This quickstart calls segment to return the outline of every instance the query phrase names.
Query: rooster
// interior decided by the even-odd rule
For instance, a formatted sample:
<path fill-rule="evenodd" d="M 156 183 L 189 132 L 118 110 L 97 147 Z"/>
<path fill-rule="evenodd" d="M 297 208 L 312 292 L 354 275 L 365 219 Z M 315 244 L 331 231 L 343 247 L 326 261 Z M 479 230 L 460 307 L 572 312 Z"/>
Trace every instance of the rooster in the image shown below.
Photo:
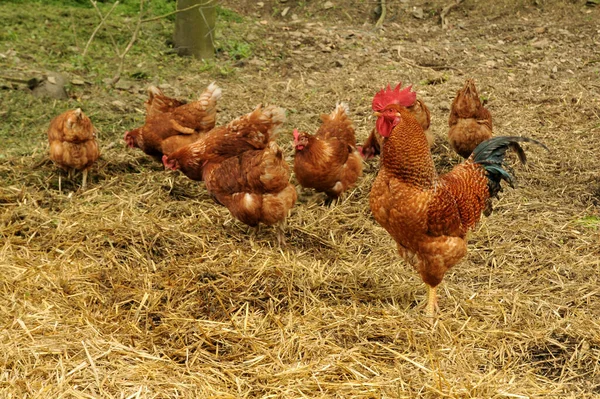
<path fill-rule="evenodd" d="M 99 148 L 96 138 L 95 130 L 90 119 L 84 114 L 80 108 L 73 110 L 69 110 L 54 118 L 51 122 L 47 133 L 49 141 L 49 155 L 51 160 L 57 165 L 68 172 L 69 179 L 71 178 L 74 171 L 82 171 L 82 190 L 86 189 L 88 169 L 96 162 L 99 157 Z M 62 191 L 61 176 L 59 173 L 59 191 Z"/>
<path fill-rule="evenodd" d="M 414 94 L 414 99 L 412 104 L 406 108 L 413 114 L 424 131 L 430 148 L 434 143 L 434 136 L 429 132 L 430 122 L 430 111 L 422 100 L 416 98 L 416 94 L 410 91 L 412 86 L 406 89 L 410 94 L 411 98 Z M 377 133 L 376 127 L 374 127 L 369 136 L 365 141 L 362 146 L 359 146 L 358 149 L 363 158 L 367 160 L 380 154 L 383 143 L 383 137 Z M 400 92 L 401 87 L 398 85 L 392 90 L 396 92 Z M 391 90 L 390 86 L 387 90 Z"/>
<path fill-rule="evenodd" d="M 498 194 L 502 179 L 513 187 L 515 179 L 503 166 L 504 155 L 509 148 L 516 151 L 521 162 L 527 160 L 519 142 L 533 142 L 546 148 L 542 143 L 523 137 L 496 137 L 481 143 L 467 160 L 446 174 L 439 176 L 436 172 L 427 140 L 421 126 L 413 115 L 405 108 L 413 103 L 413 94 L 406 90 L 392 90 L 388 88 L 377 93 L 373 100 L 372 107 L 377 117 L 377 127 L 379 134 L 386 138 L 383 145 L 381 167 L 370 193 L 370 207 L 377 222 L 384 227 L 396 242 L 400 255 L 415 268 L 428 287 L 427 315 L 433 316 L 437 307 L 436 287 L 440 284 L 446 271 L 458 263 L 467 253 L 466 237 L 468 230 L 475 226 L 488 201 Z"/>
<path fill-rule="evenodd" d="M 200 181 L 204 180 L 208 191 L 218 203 L 226 207 L 235 218 L 250 226 L 256 226 L 260 223 L 279 226 L 277 237 L 280 245 L 285 244 L 282 227 L 290 210 L 297 198 L 296 190 L 289 182 L 290 176 L 289 167 L 285 161 L 281 150 L 274 141 L 276 132 L 285 120 L 284 109 L 273 106 L 258 106 L 254 111 L 238 118 L 224 126 L 216 128 L 196 142 L 163 157 L 163 163 L 167 169 L 180 170 L 191 179 Z"/>
<path fill-rule="evenodd" d="M 482 142 L 492 137 L 492 118 L 490 112 L 482 105 L 473 79 L 468 79 L 462 89 L 458 91 L 456 96 L 452 104 L 449 119 L 449 124 L 450 128 L 448 134 L 449 142 L 454 151 L 464 158 L 468 158 L 476 147 Z"/>
<path fill-rule="evenodd" d="M 145 153 L 160 161 L 163 155 L 171 153 L 184 146 L 194 142 L 202 135 L 210 130 L 215 126 L 216 118 L 216 104 L 221 97 L 222 91 L 215 83 L 211 83 L 200 96 L 198 100 L 186 104 L 178 100 L 164 96 L 160 89 L 151 87 L 149 91 L 149 99 L 146 103 L 147 115 L 145 125 L 125 133 L 124 140 L 130 148 L 140 148 Z"/>
<path fill-rule="evenodd" d="M 331 114 L 325 114 L 321 116 L 322 124 L 314 136 L 297 130 L 293 131 L 295 151 L 294 170 L 296 178 L 303 187 L 312 188 L 319 192 L 325 192 L 329 200 L 337 199 L 342 193 L 355 184 L 357 180 L 362 174 L 362 160 L 356 148 L 355 133 L 352 121 L 348 116 L 348 106 L 343 103 L 339 103 Z"/>

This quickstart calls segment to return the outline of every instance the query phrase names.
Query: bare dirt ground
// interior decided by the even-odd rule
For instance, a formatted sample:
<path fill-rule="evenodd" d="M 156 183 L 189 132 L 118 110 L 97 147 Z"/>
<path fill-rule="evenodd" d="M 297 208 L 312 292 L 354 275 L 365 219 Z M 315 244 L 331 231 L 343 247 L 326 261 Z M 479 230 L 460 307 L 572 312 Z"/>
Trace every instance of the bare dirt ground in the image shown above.
<path fill-rule="evenodd" d="M 377 3 L 356 0 L 324 2 L 272 1 L 224 1 L 220 22 L 217 62 L 209 63 L 174 57 L 167 45 L 173 22 L 164 19 L 148 24 L 127 61 L 123 78 L 115 89 L 104 84 L 116 67 L 109 36 L 101 32 L 87 62 L 79 56 L 97 22 L 93 9 L 48 6 L 44 15 L 31 15 L 26 6 L 10 3 L 0 5 L 6 29 L 0 35 L 1 101 L 0 206 L 0 396 L 8 398 L 552 398 L 600 398 L 600 186 L 600 7 L 585 6 L 584 1 L 466 1 L 450 11 L 447 30 L 441 28 L 439 15 L 445 3 L 434 1 L 389 1 L 383 28 L 375 28 Z M 288 222 L 288 247 L 280 250 L 270 227 L 254 233 L 212 202 L 202 185 L 165 171 L 142 153 L 124 148 L 123 132 L 142 123 L 146 85 L 163 83 L 166 93 L 192 100 L 211 80 L 223 87 L 220 122 L 247 112 L 260 102 L 285 106 L 289 118 L 279 140 L 292 162 L 291 129 L 316 130 L 321 113 L 329 112 L 338 101 L 348 101 L 360 141 L 367 137 L 374 122 L 370 107 L 373 94 L 389 82 L 411 84 L 432 110 L 433 156 L 441 172 L 461 161 L 447 145 L 447 119 L 451 100 L 466 78 L 473 78 L 493 117 L 495 135 L 523 135 L 543 141 L 552 151 L 527 146 L 528 165 L 514 167 L 520 187 L 503 191 L 494 211 L 470 236 L 468 257 L 447 275 L 440 289 L 440 313 L 433 327 L 423 314 L 425 288 L 416 273 L 400 261 L 391 238 L 372 220 L 367 200 L 378 162 L 365 163 L 365 176 L 339 206 L 324 207 L 323 196 L 303 190 Z M 64 110 L 81 106 L 98 129 L 103 157 L 91 173 L 88 191 L 80 192 L 78 179 L 58 190 L 56 169 L 48 162 L 45 132 L 51 118 Z M 53 69 L 69 76 L 69 100 L 36 99 L 18 80 Z M 134 20 L 120 14 L 109 24 L 119 45 L 125 45 Z"/>

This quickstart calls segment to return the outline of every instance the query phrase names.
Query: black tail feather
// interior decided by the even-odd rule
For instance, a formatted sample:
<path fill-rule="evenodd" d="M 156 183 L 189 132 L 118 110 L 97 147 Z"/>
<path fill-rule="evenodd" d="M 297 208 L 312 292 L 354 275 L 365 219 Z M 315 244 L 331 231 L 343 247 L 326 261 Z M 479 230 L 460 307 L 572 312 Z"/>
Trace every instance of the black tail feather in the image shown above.
<path fill-rule="evenodd" d="M 512 170 L 504 162 L 504 160 L 507 150 L 510 149 L 516 152 L 521 163 L 526 164 L 526 155 L 523 149 L 518 142 L 531 142 L 539 145 L 549 151 L 548 147 L 539 141 L 525 137 L 515 136 L 498 136 L 485 141 L 478 145 L 472 153 L 472 158 L 473 162 L 480 164 L 485 168 L 488 174 L 488 184 L 490 197 L 495 197 L 500 190 L 500 184 L 503 179 L 513 188 L 517 180 L 511 174 Z"/>

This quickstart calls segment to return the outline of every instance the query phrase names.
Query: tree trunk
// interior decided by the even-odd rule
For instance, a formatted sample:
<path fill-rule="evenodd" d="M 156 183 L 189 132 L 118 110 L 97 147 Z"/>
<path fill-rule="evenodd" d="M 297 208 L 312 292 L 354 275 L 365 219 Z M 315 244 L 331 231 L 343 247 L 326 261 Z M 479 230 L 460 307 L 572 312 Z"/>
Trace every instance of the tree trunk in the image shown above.
<path fill-rule="evenodd" d="M 210 0 L 177 0 L 177 9 L 179 10 L 188 8 L 198 4 L 207 4 L 205 5 L 196 7 L 184 12 L 177 13 L 175 25 L 174 42 L 178 55 L 183 56 L 193 56 L 200 59 L 213 59 L 215 55 L 213 40 L 216 17 L 216 11 L 215 2 Z"/>

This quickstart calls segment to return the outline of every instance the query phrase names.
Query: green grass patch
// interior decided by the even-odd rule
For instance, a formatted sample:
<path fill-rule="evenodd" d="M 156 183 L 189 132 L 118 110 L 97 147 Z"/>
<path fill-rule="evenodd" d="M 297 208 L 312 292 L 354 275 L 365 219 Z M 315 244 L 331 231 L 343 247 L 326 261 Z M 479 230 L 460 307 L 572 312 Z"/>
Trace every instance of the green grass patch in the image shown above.
<path fill-rule="evenodd" d="M 592 215 L 588 216 L 586 216 L 578 220 L 577 223 L 587 228 L 599 228 L 600 226 L 600 217 Z"/>

